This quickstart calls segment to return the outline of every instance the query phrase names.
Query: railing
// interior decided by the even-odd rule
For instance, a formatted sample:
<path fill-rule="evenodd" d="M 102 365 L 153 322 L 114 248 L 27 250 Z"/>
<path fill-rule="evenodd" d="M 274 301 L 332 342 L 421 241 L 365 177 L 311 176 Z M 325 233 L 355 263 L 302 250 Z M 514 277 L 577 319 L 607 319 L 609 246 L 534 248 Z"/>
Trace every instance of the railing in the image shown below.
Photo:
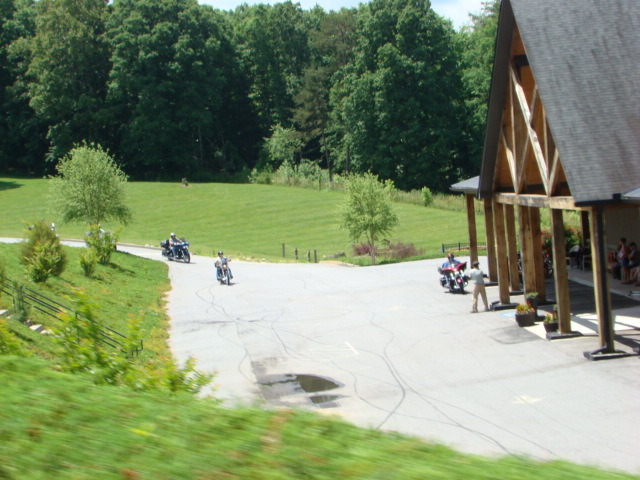
<path fill-rule="evenodd" d="M 441 252 L 444 253 L 450 251 L 457 251 L 470 250 L 470 246 L 469 242 L 459 242 L 457 243 L 442 243 Z M 477 243 L 477 250 L 487 250 L 486 243 Z"/>
<path fill-rule="evenodd" d="M 66 306 L 33 290 L 23 286 L 22 289 L 24 301 L 33 308 L 52 318 L 59 320 L 58 315 L 64 312 L 77 318 L 81 317 L 90 321 L 94 321 Z M 125 351 L 126 340 L 126 336 L 115 330 L 105 326 L 101 326 L 98 331 L 100 336 L 99 341 L 113 348 Z M 0 283 L 0 290 L 5 293 L 13 297 L 15 288 L 11 286 L 14 283 L 6 277 L 4 283 Z M 140 340 L 138 345 L 131 354 L 136 355 L 144 349 L 142 340 Z"/>

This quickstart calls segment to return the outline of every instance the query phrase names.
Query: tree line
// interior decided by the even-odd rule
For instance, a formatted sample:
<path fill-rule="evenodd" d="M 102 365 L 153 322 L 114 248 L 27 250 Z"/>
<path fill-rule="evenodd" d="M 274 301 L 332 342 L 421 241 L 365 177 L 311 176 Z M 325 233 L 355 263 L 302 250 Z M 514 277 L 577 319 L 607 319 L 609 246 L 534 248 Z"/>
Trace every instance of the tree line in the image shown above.
<path fill-rule="evenodd" d="M 373 0 L 356 8 L 325 12 L 320 6 L 307 11 L 289 1 L 272 5 L 242 5 L 229 12 L 189 0 L 0 0 L 0 173 L 42 175 L 54 172 L 57 161 L 82 142 L 96 144 L 109 151 L 132 179 L 157 180 L 244 181 L 252 170 L 277 169 L 282 162 L 313 162 L 330 172 L 371 172 L 405 190 L 427 187 L 440 192 L 460 178 L 477 174 L 479 169 L 499 0 L 487 1 L 479 15 L 471 16 L 471 24 L 459 32 L 431 9 L 429 0 Z"/>

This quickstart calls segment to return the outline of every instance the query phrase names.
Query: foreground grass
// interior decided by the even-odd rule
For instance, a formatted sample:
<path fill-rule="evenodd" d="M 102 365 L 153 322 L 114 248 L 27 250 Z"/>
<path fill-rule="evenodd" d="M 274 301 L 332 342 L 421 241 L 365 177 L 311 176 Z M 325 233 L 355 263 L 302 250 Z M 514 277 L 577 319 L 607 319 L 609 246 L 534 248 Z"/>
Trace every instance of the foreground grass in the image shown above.
<path fill-rule="evenodd" d="M 286 259 L 293 259 L 293 249 L 298 247 L 301 257 L 316 250 L 319 259 L 343 252 L 350 256 L 352 249 L 345 232 L 338 228 L 337 206 L 343 198 L 343 193 L 262 185 L 216 184 L 194 184 L 185 188 L 179 183 L 155 183 L 133 182 L 127 185 L 127 202 L 133 212 L 133 222 L 122 231 L 120 242 L 156 246 L 173 231 L 189 240 L 194 254 L 209 255 L 220 249 L 230 256 L 272 260 L 282 259 L 282 245 L 285 244 Z M 468 237 L 465 211 L 455 212 L 397 202 L 396 206 L 400 221 L 399 225 L 388 240 L 396 242 L 411 243 L 424 251 L 426 257 L 439 257 L 442 243 L 466 241 Z M 81 239 L 86 229 L 84 225 L 63 225 L 47 208 L 48 181 L 43 179 L 24 179 L 0 178 L 0 202 L 6 206 L 0 226 L 0 236 L 21 237 L 24 223 L 43 218 L 56 223 L 61 238 Z M 484 224 L 478 221 L 478 237 L 484 238 Z M 103 225 L 115 229 L 118 225 Z"/>
<path fill-rule="evenodd" d="M 559 462 L 544 464 L 512 457 L 494 460 L 460 454 L 441 446 L 431 445 L 403 436 L 357 428 L 338 420 L 306 412 L 270 411 L 250 408 L 226 409 L 187 395 L 169 396 L 152 393 L 138 394 L 126 388 L 96 386 L 83 376 L 71 376 L 50 370 L 42 360 L 0 356 L 0 383 L 3 393 L 0 397 L 0 478 L 25 480 L 38 479 L 133 479 L 137 480 L 186 479 L 273 479 L 284 480 L 382 479 L 386 480 L 437 479 L 563 479 L 625 479 L 638 478 Z"/>

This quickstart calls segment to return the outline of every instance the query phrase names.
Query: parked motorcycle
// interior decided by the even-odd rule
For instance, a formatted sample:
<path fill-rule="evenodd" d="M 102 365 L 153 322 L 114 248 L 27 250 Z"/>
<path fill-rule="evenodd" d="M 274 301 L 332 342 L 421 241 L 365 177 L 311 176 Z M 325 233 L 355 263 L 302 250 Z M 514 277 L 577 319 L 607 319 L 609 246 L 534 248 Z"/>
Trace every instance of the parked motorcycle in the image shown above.
<path fill-rule="evenodd" d="M 553 262 L 550 255 L 547 253 L 543 253 L 543 264 L 544 278 L 551 278 L 553 275 Z M 522 260 L 521 256 L 520 251 L 517 252 L 518 266 L 518 271 L 521 282 L 522 281 L 523 275 L 523 271 Z"/>
<path fill-rule="evenodd" d="M 216 275 L 221 285 L 222 284 L 230 285 L 230 281 L 231 275 L 230 270 L 227 263 L 225 262 L 216 261 L 215 265 L 216 267 Z"/>
<path fill-rule="evenodd" d="M 188 248 L 189 242 L 183 240 L 182 242 L 174 245 L 173 248 L 175 251 L 175 256 L 169 241 L 168 239 L 161 242 L 160 245 L 162 248 L 162 256 L 166 257 L 169 261 L 173 260 L 182 261 L 186 263 L 190 263 L 190 253 Z"/>
<path fill-rule="evenodd" d="M 454 266 L 450 267 L 439 267 L 438 270 L 442 275 L 440 280 L 441 286 L 448 289 L 452 293 L 465 293 L 465 288 L 468 284 L 468 277 L 464 273 L 467 267 L 467 262 L 461 262 Z"/>

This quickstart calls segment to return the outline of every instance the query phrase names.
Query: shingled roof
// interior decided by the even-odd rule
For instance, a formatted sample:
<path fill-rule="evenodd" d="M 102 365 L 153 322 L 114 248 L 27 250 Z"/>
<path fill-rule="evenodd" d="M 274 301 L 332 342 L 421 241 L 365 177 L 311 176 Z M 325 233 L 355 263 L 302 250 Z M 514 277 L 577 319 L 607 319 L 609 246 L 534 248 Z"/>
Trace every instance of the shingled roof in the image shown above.
<path fill-rule="evenodd" d="M 640 187 L 640 10 L 637 0 L 502 0 L 499 23 L 479 194 L 483 197 L 491 195 L 507 82 L 509 56 L 514 22 L 519 29 L 527 56 L 574 201 L 578 206 L 613 200 L 625 201 L 624 194 Z"/>

